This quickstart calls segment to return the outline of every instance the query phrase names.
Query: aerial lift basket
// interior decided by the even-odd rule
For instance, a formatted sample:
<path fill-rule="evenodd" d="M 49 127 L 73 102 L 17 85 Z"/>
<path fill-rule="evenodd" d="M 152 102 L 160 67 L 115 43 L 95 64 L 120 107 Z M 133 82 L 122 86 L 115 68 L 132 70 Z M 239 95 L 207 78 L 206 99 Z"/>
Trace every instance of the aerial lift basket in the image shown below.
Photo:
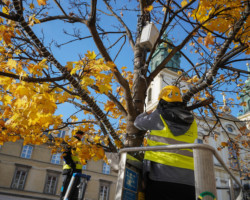
<path fill-rule="evenodd" d="M 63 200 L 70 200 L 69 197 L 71 190 L 75 184 L 74 183 L 78 177 L 79 179 L 80 177 L 80 184 L 75 187 L 78 187 L 79 189 L 78 200 L 83 200 L 84 198 L 85 193 L 87 186 L 87 184 L 91 177 L 92 176 L 80 173 L 73 173 L 72 177 L 69 184 L 65 195 Z"/>

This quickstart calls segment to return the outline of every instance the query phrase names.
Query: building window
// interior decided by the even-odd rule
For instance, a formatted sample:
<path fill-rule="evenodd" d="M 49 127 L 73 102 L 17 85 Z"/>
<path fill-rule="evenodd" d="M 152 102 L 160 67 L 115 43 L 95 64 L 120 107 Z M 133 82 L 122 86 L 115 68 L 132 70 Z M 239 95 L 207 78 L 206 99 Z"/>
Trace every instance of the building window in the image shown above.
<path fill-rule="evenodd" d="M 109 200 L 110 183 L 111 182 L 105 181 L 100 180 L 100 185 L 99 196 L 99 200 Z"/>
<path fill-rule="evenodd" d="M 151 102 L 152 100 L 152 88 L 149 88 L 148 93 L 148 102 Z"/>
<path fill-rule="evenodd" d="M 56 194 L 56 190 L 59 177 L 60 173 L 60 172 L 49 170 L 47 170 L 47 174 L 45 184 L 44 193 L 49 194 Z"/>
<path fill-rule="evenodd" d="M 232 125 L 228 124 L 226 126 L 227 131 L 231 133 L 233 133 L 234 129 L 234 127 Z"/>
<path fill-rule="evenodd" d="M 51 159 L 51 163 L 56 164 L 60 164 L 61 158 L 61 153 L 56 153 L 58 154 L 53 154 Z"/>
<path fill-rule="evenodd" d="M 102 169 L 103 174 L 110 174 L 110 166 L 104 162 L 103 165 L 103 171 Z"/>
<path fill-rule="evenodd" d="M 21 157 L 24 158 L 30 159 L 32 154 L 33 148 L 33 147 L 29 145 L 25 145 L 24 147 L 23 145 L 22 154 L 21 152 Z"/>
<path fill-rule="evenodd" d="M 57 135 L 58 138 L 64 138 L 65 136 L 66 131 L 64 130 L 60 130 L 58 134 Z"/>
<path fill-rule="evenodd" d="M 86 164 L 82 166 L 82 170 L 86 170 L 87 168 L 87 164 Z"/>
<path fill-rule="evenodd" d="M 25 189 L 24 188 L 25 183 L 28 172 L 31 167 L 29 166 L 22 165 L 16 164 L 16 168 L 13 178 L 11 186 L 11 188 L 21 190 Z"/>

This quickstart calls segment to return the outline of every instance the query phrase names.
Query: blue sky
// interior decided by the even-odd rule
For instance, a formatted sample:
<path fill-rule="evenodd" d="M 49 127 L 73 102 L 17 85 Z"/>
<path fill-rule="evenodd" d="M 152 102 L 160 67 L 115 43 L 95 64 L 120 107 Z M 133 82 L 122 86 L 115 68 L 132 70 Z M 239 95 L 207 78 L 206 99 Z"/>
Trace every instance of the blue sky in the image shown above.
<path fill-rule="evenodd" d="M 80 28 L 81 34 L 83 36 L 89 36 L 90 34 L 85 25 L 80 23 L 74 24 L 70 24 L 62 22 L 58 20 L 51 22 L 47 22 L 43 24 L 35 25 L 32 29 L 41 37 L 41 28 L 45 36 L 45 42 L 48 44 L 55 39 L 58 44 L 64 43 L 73 38 L 63 34 L 63 29 L 71 33 L 75 28 Z M 65 65 L 67 61 L 72 61 L 79 60 L 79 55 L 84 56 L 87 50 L 98 52 L 91 38 L 90 39 L 80 40 L 82 41 L 73 42 L 58 48 L 53 44 L 52 49 L 55 58 L 59 60 L 62 65 Z M 129 70 L 133 70 L 133 52 L 128 42 L 127 42 L 124 47 L 122 51 L 115 62 L 119 68 L 126 66 Z M 136 32 L 136 26 L 137 20 L 136 15 L 131 12 L 128 14 L 124 12 L 123 15 L 124 15 L 122 19 L 126 20 L 126 24 Z M 187 34 L 179 27 L 176 31 L 169 35 L 169 39 L 173 39 L 174 43 L 178 44 L 181 40 Z M 71 105 L 67 104 L 58 106 L 57 114 L 62 114 L 66 116 L 73 113 L 71 112 L 75 109 Z M 186 55 L 191 58 L 194 64 L 199 62 L 197 54 L 191 54 L 189 45 L 187 45 L 187 48 L 182 50 Z M 103 18 L 106 24 L 101 24 L 104 28 L 118 24 L 117 21 L 110 18 L 102 15 L 102 20 Z M 50 11 L 54 15 L 58 14 L 62 15 L 61 11 L 56 7 L 53 1 L 50 1 L 51 5 L 54 9 Z M 182 57 L 181 60 L 181 68 L 186 69 L 191 65 Z M 114 58 L 118 50 L 120 45 L 117 45 L 110 53 L 112 58 Z M 117 34 L 114 34 L 110 43 L 111 44 L 121 36 Z M 233 115 L 237 116 L 239 110 L 236 106 L 232 111 Z M 240 69 L 247 69 L 245 63 L 241 63 Z M 117 1 L 118 4 L 127 4 L 127 2 L 121 1 Z M 216 98 L 222 101 L 222 97 L 219 93 Z M 62 6 L 66 8 L 66 3 L 62 2 Z M 107 28 L 107 31 L 111 31 L 111 28 Z M 117 44 L 122 44 L 123 40 L 122 40 Z M 133 1 L 129 4 L 135 5 Z M 105 41 L 107 47 L 109 42 Z M 190 27 L 184 27 L 187 29 Z M 244 80 L 244 76 L 242 79 Z"/>

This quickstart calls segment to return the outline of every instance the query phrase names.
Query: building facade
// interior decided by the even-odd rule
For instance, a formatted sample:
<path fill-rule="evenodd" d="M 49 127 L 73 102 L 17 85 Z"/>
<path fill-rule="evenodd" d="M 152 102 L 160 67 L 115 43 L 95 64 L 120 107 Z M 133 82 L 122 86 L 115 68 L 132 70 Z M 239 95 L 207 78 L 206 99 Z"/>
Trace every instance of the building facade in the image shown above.
<path fill-rule="evenodd" d="M 10 142 L 5 143 L 0 149 L 0 200 L 10 200 L 39 199 L 48 200 L 59 199 L 59 196 L 62 183 L 62 164 L 61 153 L 51 155 L 51 150 L 47 144 L 39 145 L 28 145 L 24 146 L 21 140 L 14 143 Z M 117 173 L 112 170 L 106 163 L 100 160 L 95 162 L 93 161 L 88 162 L 87 165 L 83 166 L 83 173 L 91 176 L 85 195 L 85 200 L 110 200 L 114 199 L 115 189 L 116 187 Z M 58 135 L 62 137 L 69 133 L 69 130 L 62 130 Z"/>

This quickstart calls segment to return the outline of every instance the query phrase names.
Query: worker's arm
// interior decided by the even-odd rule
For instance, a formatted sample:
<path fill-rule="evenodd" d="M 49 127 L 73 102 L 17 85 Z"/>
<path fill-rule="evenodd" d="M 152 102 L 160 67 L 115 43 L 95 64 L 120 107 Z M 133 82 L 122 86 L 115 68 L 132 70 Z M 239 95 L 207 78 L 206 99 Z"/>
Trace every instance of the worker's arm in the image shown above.
<path fill-rule="evenodd" d="M 134 125 L 140 130 L 161 130 L 165 127 L 164 126 L 160 117 L 160 114 L 157 109 L 156 110 L 149 114 L 145 112 L 137 116 L 137 118 L 135 120 Z"/>

